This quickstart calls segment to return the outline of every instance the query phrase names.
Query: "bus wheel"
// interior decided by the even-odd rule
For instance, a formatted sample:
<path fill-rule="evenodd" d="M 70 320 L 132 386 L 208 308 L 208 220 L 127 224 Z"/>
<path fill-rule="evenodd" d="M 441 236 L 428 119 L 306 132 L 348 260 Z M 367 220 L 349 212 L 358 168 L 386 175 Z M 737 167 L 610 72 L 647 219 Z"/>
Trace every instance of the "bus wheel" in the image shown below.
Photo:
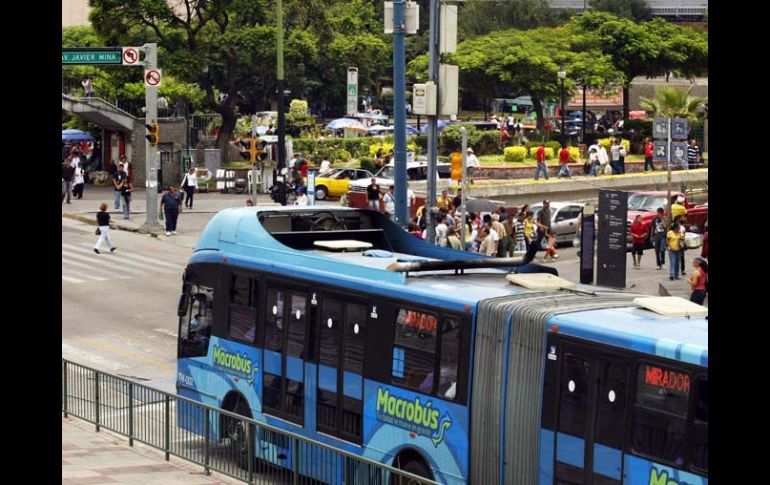
<path fill-rule="evenodd" d="M 231 454 L 232 458 L 236 460 L 239 467 L 246 469 L 248 466 L 248 443 L 247 439 L 248 431 L 248 424 L 240 420 L 225 417 L 225 429 L 226 435 L 230 442 Z M 244 401 L 239 401 L 232 412 L 247 417 L 251 417 L 250 411 L 247 405 Z"/>
<path fill-rule="evenodd" d="M 405 462 L 401 465 L 396 467 L 402 470 L 427 479 L 432 480 L 432 474 L 427 466 L 422 459 L 416 458 Z M 402 478 L 403 477 L 391 476 L 391 485 L 420 485 L 420 481 L 414 479 Z"/>

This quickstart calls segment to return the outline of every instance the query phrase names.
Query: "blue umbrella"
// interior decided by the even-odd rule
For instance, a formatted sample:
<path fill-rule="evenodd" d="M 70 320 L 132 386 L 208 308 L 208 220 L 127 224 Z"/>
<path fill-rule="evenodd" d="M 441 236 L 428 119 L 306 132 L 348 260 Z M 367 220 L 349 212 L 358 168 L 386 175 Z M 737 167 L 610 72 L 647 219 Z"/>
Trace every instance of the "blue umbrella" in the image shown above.
<path fill-rule="evenodd" d="M 62 141 L 65 142 L 93 141 L 95 140 L 94 137 L 87 133 L 80 130 L 72 129 L 68 129 L 66 130 L 62 130 Z"/>
<path fill-rule="evenodd" d="M 366 131 L 366 127 L 359 121 L 355 119 L 347 118 L 340 118 L 334 120 L 325 126 L 326 131 L 327 130 L 350 129 L 362 131 Z"/>
<path fill-rule="evenodd" d="M 414 127 L 410 125 L 406 125 L 406 132 L 407 134 L 418 135 L 420 134 L 420 131 L 419 131 Z"/>
<path fill-rule="evenodd" d="M 368 127 L 367 130 L 368 132 L 373 133 L 377 133 L 385 131 L 393 131 L 393 126 L 375 125 Z"/>
<path fill-rule="evenodd" d="M 442 120 L 438 120 L 437 125 L 437 131 L 440 131 L 448 125 L 451 123 L 448 121 Z M 429 124 L 426 124 L 422 127 L 421 132 L 423 133 L 427 133 Z"/>

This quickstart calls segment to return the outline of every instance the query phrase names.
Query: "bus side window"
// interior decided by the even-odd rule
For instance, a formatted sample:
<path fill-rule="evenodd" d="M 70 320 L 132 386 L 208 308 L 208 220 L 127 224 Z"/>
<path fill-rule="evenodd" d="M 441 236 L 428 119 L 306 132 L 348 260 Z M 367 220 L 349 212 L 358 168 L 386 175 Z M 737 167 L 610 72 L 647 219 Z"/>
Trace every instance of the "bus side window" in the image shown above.
<path fill-rule="evenodd" d="M 282 352 L 283 336 L 284 300 L 285 302 L 284 292 L 274 289 L 268 289 L 266 302 L 267 312 L 265 323 L 265 329 L 264 348 L 278 352 Z"/>
<path fill-rule="evenodd" d="M 442 320 L 440 359 L 440 370 L 438 396 L 450 400 L 454 400 L 457 394 L 458 369 L 460 345 L 462 334 L 462 328 L 461 323 L 458 319 L 451 317 L 447 317 Z"/>
<path fill-rule="evenodd" d="M 685 465 L 687 442 L 687 414 L 690 392 L 691 378 L 689 373 L 657 364 L 641 363 L 638 369 L 632 433 L 632 447 L 634 451 L 654 458 L 680 468 Z"/>
<path fill-rule="evenodd" d="M 437 340 L 437 319 L 435 315 L 429 313 L 399 308 L 395 324 L 395 335 L 393 353 L 393 362 L 392 383 L 426 394 L 433 394 L 437 384 L 434 374 L 435 370 Z"/>
<path fill-rule="evenodd" d="M 707 378 L 697 378 L 695 386 L 695 405 L 693 414 L 692 453 L 691 459 L 694 466 L 703 470 L 708 470 L 708 382 Z"/>
<path fill-rule="evenodd" d="M 230 301 L 229 328 L 228 334 L 230 338 L 247 342 L 254 343 L 256 332 L 257 304 L 257 281 L 243 275 L 233 274 L 231 278 Z"/>

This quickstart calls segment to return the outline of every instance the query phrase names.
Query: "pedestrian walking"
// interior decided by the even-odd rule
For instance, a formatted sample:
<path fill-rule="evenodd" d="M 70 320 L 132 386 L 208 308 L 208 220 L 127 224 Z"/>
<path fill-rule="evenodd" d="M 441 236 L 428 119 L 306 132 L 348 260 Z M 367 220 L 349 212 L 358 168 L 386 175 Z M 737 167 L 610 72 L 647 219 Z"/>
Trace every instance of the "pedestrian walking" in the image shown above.
<path fill-rule="evenodd" d="M 617 140 L 619 147 L 619 155 L 618 168 L 620 174 L 625 174 L 625 160 L 627 153 L 625 146 L 622 142 L 622 139 L 618 138 Z"/>
<path fill-rule="evenodd" d="M 72 190 L 72 184 L 73 182 L 75 169 L 72 166 L 70 157 L 64 161 L 62 168 L 62 177 L 63 185 L 62 202 L 63 204 L 66 196 L 66 203 L 69 204 L 71 203 Z"/>
<path fill-rule="evenodd" d="M 620 174 L 620 144 L 618 139 L 615 139 L 612 143 L 610 150 L 610 154 L 611 158 L 610 161 L 610 165 L 612 169 L 612 175 Z"/>
<path fill-rule="evenodd" d="M 679 261 L 679 269 L 683 278 L 686 274 L 685 261 L 685 253 L 687 249 L 686 242 L 686 217 L 682 215 L 675 219 L 679 224 L 679 228 L 681 239 L 680 249 L 681 255 Z"/>
<path fill-rule="evenodd" d="M 367 190 L 368 208 L 372 210 L 379 211 L 380 193 L 380 187 L 377 183 L 376 178 L 371 178 L 371 184 L 367 186 Z"/>
<path fill-rule="evenodd" d="M 566 145 L 563 145 L 559 153 L 560 162 L 561 166 L 559 171 L 557 175 L 557 179 L 563 177 L 571 178 L 571 173 L 570 173 L 568 165 L 570 161 L 570 154 L 568 149 Z"/>
<path fill-rule="evenodd" d="M 103 242 L 106 242 L 112 253 L 117 249 L 110 237 L 110 227 L 111 219 L 110 215 L 107 211 L 108 206 L 107 203 L 100 203 L 100 210 L 96 216 L 98 228 L 96 232 L 99 237 L 94 248 L 95 253 L 100 254 L 100 248 Z"/>
<path fill-rule="evenodd" d="M 448 227 L 445 222 L 445 215 L 440 212 L 436 215 L 435 222 L 436 220 L 435 234 L 436 232 L 435 244 L 441 247 L 447 247 L 447 239 Z"/>
<path fill-rule="evenodd" d="M 392 185 L 389 187 L 389 191 L 384 194 L 383 199 L 385 207 L 385 212 L 391 220 L 395 220 L 395 187 L 396 186 Z"/>
<path fill-rule="evenodd" d="M 525 232 L 524 225 L 524 221 L 526 218 L 526 214 L 521 212 L 517 215 L 514 226 L 515 240 L 515 252 L 526 252 Z"/>
<path fill-rule="evenodd" d="M 630 232 L 632 239 L 632 257 L 635 269 L 640 269 L 641 261 L 645 246 L 647 234 L 643 227 L 641 215 L 637 215 L 633 223 L 630 228 Z"/>
<path fill-rule="evenodd" d="M 678 223 L 674 222 L 667 233 L 667 248 L 669 252 L 669 262 L 670 266 L 669 271 L 669 278 L 671 281 L 678 279 L 679 261 L 683 256 L 681 249 L 683 242 L 683 238 L 680 232 L 680 228 Z"/>
<path fill-rule="evenodd" d="M 649 230 L 650 230 L 650 238 L 653 243 L 655 252 L 657 269 L 660 271 L 665 264 L 666 240 L 666 228 L 667 222 L 665 216 L 665 212 L 663 208 L 657 208 L 657 215 L 651 222 Z"/>
<path fill-rule="evenodd" d="M 539 147 L 536 152 L 536 159 L 537 163 L 535 173 L 535 181 L 539 181 L 540 171 L 544 172 L 545 178 L 547 181 L 549 177 L 547 165 L 546 164 L 546 160 L 544 143 L 542 141 Z"/>
<path fill-rule="evenodd" d="M 653 163 L 653 152 L 654 146 L 650 138 L 646 138 L 645 141 L 644 154 L 645 158 L 644 171 L 648 171 L 648 166 L 650 171 L 654 171 L 655 169 Z"/>
<path fill-rule="evenodd" d="M 84 175 L 84 169 L 79 166 L 74 168 L 73 189 L 72 196 L 78 199 L 83 199 L 83 191 L 85 182 Z"/>
<path fill-rule="evenodd" d="M 590 148 L 589 158 L 590 168 L 589 175 L 594 177 L 598 176 L 599 164 L 599 157 L 598 152 L 596 148 Z"/>
<path fill-rule="evenodd" d="M 708 271 L 708 264 L 705 259 L 698 257 L 693 260 L 694 270 L 689 279 L 692 292 L 690 300 L 691 301 L 700 305 L 703 305 L 707 293 Z"/>
<path fill-rule="evenodd" d="M 187 208 L 193 209 L 193 197 L 195 192 L 197 188 L 197 182 L 196 171 L 194 167 L 190 167 L 189 171 L 184 176 L 180 187 L 184 190 L 186 196 L 184 201 L 186 209 Z"/>
<path fill-rule="evenodd" d="M 496 244 L 489 228 L 484 225 L 479 231 L 477 238 L 480 242 L 478 252 L 485 255 L 490 256 L 494 256 L 496 253 Z"/>
<path fill-rule="evenodd" d="M 447 243 L 449 247 L 458 251 L 462 249 L 462 243 L 457 235 L 457 231 L 455 227 L 449 227 L 447 231 Z"/>
<path fill-rule="evenodd" d="M 113 178 L 112 182 L 114 190 L 114 210 L 120 210 L 120 203 L 122 195 L 121 191 L 123 183 L 127 179 L 127 174 L 124 170 L 124 163 L 119 163 L 117 171 L 113 174 Z"/>
<path fill-rule="evenodd" d="M 81 84 L 84 90 L 84 97 L 89 98 L 94 96 L 94 91 L 92 79 L 91 75 L 87 75 L 82 77 Z"/>
<path fill-rule="evenodd" d="M 699 168 L 701 163 L 701 153 L 700 149 L 697 144 L 697 140 L 692 139 L 688 147 L 687 152 L 687 163 L 685 167 L 684 167 L 686 171 L 689 168 Z"/>
<path fill-rule="evenodd" d="M 599 145 L 598 155 L 599 161 L 599 173 L 603 175 L 607 174 L 611 167 L 609 163 L 609 157 L 606 149 L 603 145 Z"/>
<path fill-rule="evenodd" d="M 535 216 L 535 223 L 538 235 L 534 244 L 538 245 L 540 249 L 551 248 L 547 238 L 552 234 L 551 222 L 552 216 L 550 209 L 550 204 L 549 200 L 544 200 L 542 208 L 537 213 Z M 560 255 L 556 254 L 555 243 L 553 246 L 553 251 L 548 251 L 548 254 L 554 259 L 558 259 Z"/>
<path fill-rule="evenodd" d="M 169 186 L 166 193 L 162 196 L 160 205 L 165 217 L 166 236 L 176 235 L 177 222 L 181 203 L 179 195 L 174 186 Z"/>
<path fill-rule="evenodd" d="M 467 156 L 466 159 L 467 175 L 470 184 L 474 184 L 474 177 L 478 168 L 481 165 L 478 159 L 475 155 L 473 150 L 471 147 L 467 147 L 466 152 Z"/>
<path fill-rule="evenodd" d="M 122 182 L 121 192 L 121 196 L 123 203 L 123 209 L 124 219 L 127 220 L 130 218 L 130 207 L 132 195 L 133 185 L 128 177 Z"/>

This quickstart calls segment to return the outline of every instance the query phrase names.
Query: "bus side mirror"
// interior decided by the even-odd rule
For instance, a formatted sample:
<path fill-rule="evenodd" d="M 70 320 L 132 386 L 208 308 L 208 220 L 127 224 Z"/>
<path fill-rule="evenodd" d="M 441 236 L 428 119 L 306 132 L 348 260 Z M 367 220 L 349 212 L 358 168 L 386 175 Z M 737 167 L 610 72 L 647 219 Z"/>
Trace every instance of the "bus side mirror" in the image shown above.
<path fill-rule="evenodd" d="M 188 295 L 189 294 L 185 293 L 180 296 L 180 298 L 178 306 L 178 316 L 181 317 L 185 316 L 187 314 L 188 310 L 189 300 Z"/>

